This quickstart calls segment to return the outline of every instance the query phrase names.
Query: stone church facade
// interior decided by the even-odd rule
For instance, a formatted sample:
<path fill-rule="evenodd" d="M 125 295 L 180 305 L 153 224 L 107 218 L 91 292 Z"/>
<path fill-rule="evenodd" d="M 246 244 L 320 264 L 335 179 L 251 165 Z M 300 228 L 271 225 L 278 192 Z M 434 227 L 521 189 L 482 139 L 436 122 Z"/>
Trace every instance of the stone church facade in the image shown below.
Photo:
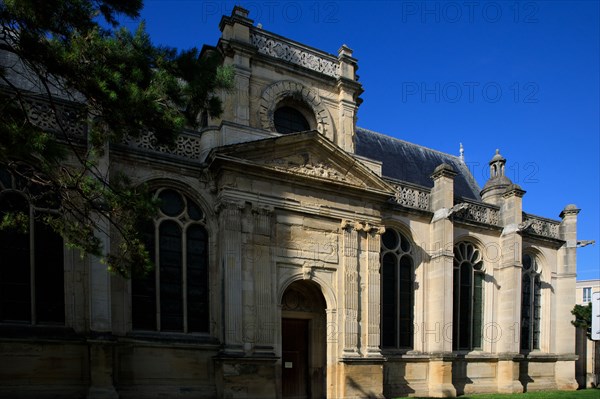
<path fill-rule="evenodd" d="M 202 51 L 217 51 L 235 71 L 235 89 L 222 93 L 225 109 L 222 119 L 208 119 L 201 130 L 184 132 L 174 149 L 155 146 L 149 136 L 111 147 L 102 166 L 108 174 L 124 170 L 136 182 L 153 187 L 162 204 L 157 220 L 144 231 L 157 268 L 147 276 L 126 280 L 107 272 L 105 265 L 92 257 L 82 258 L 41 226 L 32 226 L 31 238 L 1 236 L 0 281 L 0 397 L 180 398 L 348 398 L 418 396 L 450 397 L 475 392 L 518 392 L 547 389 L 575 389 L 575 343 L 570 311 L 575 301 L 577 207 L 565 206 L 559 221 L 529 214 L 523 211 L 524 191 L 504 174 L 506 161 L 498 152 L 490 160 L 490 179 L 481 190 L 461 158 L 355 127 L 362 88 L 356 77 L 357 61 L 346 45 L 334 56 L 257 28 L 244 9 L 237 7 L 219 23 L 222 35 L 217 45 Z M 0 202 L 19 191 L 15 179 L 4 171 L 0 176 Z M 18 262 L 30 267 L 27 276 L 16 275 L 8 269 Z M 20 239 L 33 244 L 10 256 Z M 103 236 L 106 247 L 118 244 Z M 52 258 L 51 268 L 39 264 Z M 48 245 L 35 245 L 42 236 Z"/>

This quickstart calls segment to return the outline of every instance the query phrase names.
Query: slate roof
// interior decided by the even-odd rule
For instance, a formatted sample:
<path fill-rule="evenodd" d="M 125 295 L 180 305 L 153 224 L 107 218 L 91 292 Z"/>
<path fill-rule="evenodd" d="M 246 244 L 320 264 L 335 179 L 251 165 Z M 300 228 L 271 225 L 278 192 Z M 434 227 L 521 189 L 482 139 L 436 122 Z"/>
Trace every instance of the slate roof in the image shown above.
<path fill-rule="evenodd" d="M 449 164 L 458 174 L 455 178 L 455 196 L 480 201 L 480 189 L 465 163 L 461 161 L 459 157 L 441 152 L 365 129 L 357 127 L 355 138 L 355 154 L 382 162 L 382 175 L 385 177 L 407 182 L 430 188 L 433 188 L 433 181 L 430 176 L 436 167 L 443 163 Z"/>

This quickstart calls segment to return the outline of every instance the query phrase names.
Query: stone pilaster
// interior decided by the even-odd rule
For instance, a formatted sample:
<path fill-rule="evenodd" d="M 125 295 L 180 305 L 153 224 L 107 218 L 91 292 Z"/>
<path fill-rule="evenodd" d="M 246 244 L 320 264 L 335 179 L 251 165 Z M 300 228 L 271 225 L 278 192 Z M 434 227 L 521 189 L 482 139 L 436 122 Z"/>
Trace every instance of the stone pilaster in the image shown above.
<path fill-rule="evenodd" d="M 243 53 L 239 53 L 234 56 L 234 68 L 235 72 L 234 85 L 235 89 L 234 106 L 233 122 L 242 125 L 249 126 L 250 122 L 250 80 L 251 74 L 250 63 L 250 59 L 248 55 Z"/>
<path fill-rule="evenodd" d="M 98 257 L 90 255 L 89 260 L 89 329 L 95 332 L 104 333 L 112 331 L 111 314 L 111 276 L 105 263 Z M 95 214 L 95 235 L 100 241 L 102 250 L 106 252 L 110 251 L 111 242 L 109 233 L 110 229 L 110 224 L 107 218 L 99 214 Z M 105 145 L 103 153 L 97 158 L 97 171 L 107 183 L 109 181 L 110 169 L 110 161 L 109 146 Z"/>
<path fill-rule="evenodd" d="M 273 347 L 275 340 L 275 333 L 274 335 L 275 323 L 272 316 L 275 314 L 273 292 L 274 283 L 273 278 L 275 271 L 275 267 L 270 244 L 272 237 L 271 221 L 274 209 L 263 207 L 261 208 L 253 208 L 252 212 L 253 218 L 252 257 L 254 273 L 254 297 L 256 312 L 256 329 L 255 352 L 264 352 L 273 353 Z"/>
<path fill-rule="evenodd" d="M 89 368 L 90 372 L 90 385 L 87 398 L 93 399 L 110 398 L 119 398 L 113 385 L 113 346 L 110 340 L 102 337 L 109 337 L 112 332 L 111 295 L 111 276 L 106 264 L 97 256 L 89 255 L 89 334 L 101 337 L 90 344 Z M 97 213 L 95 217 L 95 235 L 100 241 L 103 250 L 109 252 L 111 248 L 110 232 L 110 224 L 107 218 Z M 108 144 L 106 145 L 103 152 L 97 160 L 97 170 L 108 183 L 110 172 L 110 157 Z"/>
<path fill-rule="evenodd" d="M 220 202 L 218 209 L 219 213 L 221 256 L 221 261 L 223 273 L 224 303 L 224 340 L 226 352 L 239 352 L 243 349 L 242 328 L 242 270 L 241 266 L 242 238 L 241 224 L 242 212 L 245 206 L 243 202 L 238 202 L 225 200 Z"/>
<path fill-rule="evenodd" d="M 382 227 L 374 227 L 367 230 L 366 241 L 367 239 L 367 277 L 366 285 L 367 297 L 367 305 L 363 311 L 363 320 L 367 320 L 366 351 L 365 355 L 368 357 L 381 357 L 380 342 L 380 287 L 381 283 L 380 268 L 380 257 L 381 235 L 386 229 Z"/>
<path fill-rule="evenodd" d="M 431 177 L 434 181 L 434 186 L 431 192 L 431 208 L 434 214 L 430 227 L 430 261 L 425 264 L 424 289 L 428 294 L 426 300 L 424 322 L 422 333 L 424 350 L 432 356 L 429 366 L 429 396 L 436 397 L 447 397 L 456 396 L 456 390 L 452 383 L 452 341 L 449 337 L 453 320 L 453 224 L 448 217 L 450 210 L 453 206 L 454 194 L 454 178 L 457 174 L 448 164 L 442 164 L 435 169 Z"/>
<path fill-rule="evenodd" d="M 570 312 L 575 305 L 576 265 L 577 231 L 577 216 L 580 211 L 575 205 L 567 205 L 560 215 L 562 219 L 559 230 L 560 238 L 565 242 L 558 252 L 558 268 L 553 284 L 555 297 L 560 299 L 555 302 L 555 309 L 551 319 L 555 325 L 553 327 L 554 333 L 554 340 L 551 344 L 555 352 L 562 357 L 555 363 L 555 374 L 557 389 L 577 389 L 578 385 L 575 378 L 575 328 L 570 322 L 572 316 Z"/>
<path fill-rule="evenodd" d="M 360 224 L 352 224 L 346 221 L 342 223 L 344 256 L 343 259 L 343 298 L 344 320 L 343 347 L 343 357 L 355 357 L 360 356 L 358 349 L 358 311 L 359 297 L 358 274 L 358 238 L 357 227 L 360 228 Z"/>
<path fill-rule="evenodd" d="M 501 250 L 500 255 L 500 261 L 495 272 L 495 276 L 500 287 L 498 294 L 497 321 L 500 332 L 504 332 L 496 343 L 496 351 L 499 355 L 498 370 L 498 391 L 502 393 L 512 393 L 523 392 L 523 387 L 519 380 L 519 366 L 514 360 L 519 353 L 519 329 L 514 327 L 520 325 L 521 303 L 522 257 L 522 237 L 518 232 L 522 219 L 522 198 L 525 193 L 519 186 L 513 184 L 507 188 L 502 197 L 502 203 L 500 213 L 501 222 L 503 229 L 500 241 Z"/>

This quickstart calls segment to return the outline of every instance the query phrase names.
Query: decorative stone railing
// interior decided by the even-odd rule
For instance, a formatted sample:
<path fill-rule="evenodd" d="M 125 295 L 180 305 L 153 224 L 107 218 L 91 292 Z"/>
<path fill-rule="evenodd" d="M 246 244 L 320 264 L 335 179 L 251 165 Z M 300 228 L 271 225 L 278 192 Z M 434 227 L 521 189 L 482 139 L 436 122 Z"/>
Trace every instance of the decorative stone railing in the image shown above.
<path fill-rule="evenodd" d="M 533 215 L 523 213 L 523 223 L 526 227 L 524 231 L 537 235 L 550 238 L 556 239 L 560 239 L 559 231 L 560 223 L 561 222 Z"/>
<path fill-rule="evenodd" d="M 492 205 L 460 199 L 460 203 L 466 204 L 466 207 L 454 213 L 454 218 L 467 221 L 471 221 L 494 226 L 500 226 L 499 208 Z"/>
<path fill-rule="evenodd" d="M 340 77 L 340 66 L 336 57 L 318 52 L 307 47 L 298 44 L 281 41 L 278 37 L 262 32 L 255 31 L 251 33 L 251 43 L 257 47 L 259 53 L 271 56 L 335 78 Z"/>
<path fill-rule="evenodd" d="M 395 194 L 391 201 L 395 203 L 406 207 L 411 208 L 429 211 L 430 209 L 430 192 L 427 188 L 418 187 L 404 183 L 392 183 L 392 185 L 395 189 Z"/>
<path fill-rule="evenodd" d="M 180 134 L 177 138 L 174 146 L 170 147 L 165 145 L 158 145 L 156 138 L 151 132 L 139 136 L 135 138 L 129 137 L 124 137 L 123 144 L 124 144 L 134 148 L 166 154 L 172 155 L 193 160 L 200 160 L 202 157 L 200 141 L 200 137 L 186 133 Z"/>
<path fill-rule="evenodd" d="M 85 124 L 81 122 L 80 110 L 78 108 L 57 103 L 53 105 L 43 99 L 27 98 L 24 103 L 27 108 L 29 118 L 32 124 L 45 131 L 49 132 L 58 133 L 57 137 L 60 139 L 67 135 L 69 139 L 78 139 L 85 138 L 87 130 Z"/>

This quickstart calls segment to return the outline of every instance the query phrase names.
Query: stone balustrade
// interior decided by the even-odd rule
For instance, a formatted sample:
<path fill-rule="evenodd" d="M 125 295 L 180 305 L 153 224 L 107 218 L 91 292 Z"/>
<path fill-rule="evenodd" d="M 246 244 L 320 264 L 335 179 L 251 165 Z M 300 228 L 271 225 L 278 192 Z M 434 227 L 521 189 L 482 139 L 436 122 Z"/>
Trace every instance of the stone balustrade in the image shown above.
<path fill-rule="evenodd" d="M 251 43 L 257 47 L 259 53 L 275 57 L 320 73 L 336 78 L 340 77 L 340 66 L 336 57 L 310 49 L 309 47 L 281 40 L 277 36 L 262 32 L 255 31 L 251 33 Z"/>
<path fill-rule="evenodd" d="M 553 220 L 529 214 L 523 213 L 523 223 L 528 226 L 524 231 L 540 236 L 556 239 L 560 238 L 559 234 L 559 230 L 560 222 Z"/>
<path fill-rule="evenodd" d="M 392 200 L 393 202 L 406 207 L 428 211 L 430 210 L 430 191 L 426 188 L 404 183 L 393 183 L 392 185 L 396 191 Z"/>

